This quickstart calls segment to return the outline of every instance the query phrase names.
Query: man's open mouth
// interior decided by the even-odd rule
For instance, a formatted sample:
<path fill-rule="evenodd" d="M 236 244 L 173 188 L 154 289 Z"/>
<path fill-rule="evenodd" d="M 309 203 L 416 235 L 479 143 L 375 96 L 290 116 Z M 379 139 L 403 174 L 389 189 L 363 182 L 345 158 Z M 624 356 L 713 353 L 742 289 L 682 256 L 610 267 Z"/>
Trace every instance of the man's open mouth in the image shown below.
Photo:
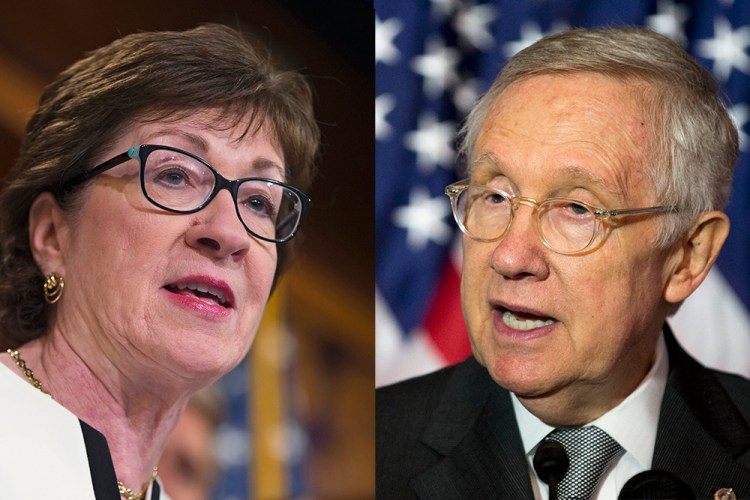
<path fill-rule="evenodd" d="M 553 318 L 537 316 L 533 314 L 505 309 L 498 309 L 502 314 L 502 322 L 509 327 L 516 330 L 526 331 L 550 325 L 556 322 Z"/>

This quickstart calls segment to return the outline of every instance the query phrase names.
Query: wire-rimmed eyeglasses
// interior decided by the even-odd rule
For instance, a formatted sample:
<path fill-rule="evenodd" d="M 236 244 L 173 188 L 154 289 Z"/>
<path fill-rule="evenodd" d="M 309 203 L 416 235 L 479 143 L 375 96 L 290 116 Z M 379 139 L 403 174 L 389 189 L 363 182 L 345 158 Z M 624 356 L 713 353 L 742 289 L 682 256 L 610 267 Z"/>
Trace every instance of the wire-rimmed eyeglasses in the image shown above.
<path fill-rule="evenodd" d="M 597 246 L 603 239 L 610 227 L 605 221 L 619 216 L 669 212 L 676 212 L 676 206 L 663 206 L 629 209 L 601 209 L 581 201 L 563 198 L 551 198 L 540 202 L 531 198 L 514 196 L 501 190 L 481 185 L 471 185 L 468 178 L 445 187 L 445 194 L 450 197 L 454 217 L 461 230 L 472 239 L 483 241 L 499 240 L 506 234 L 512 223 L 514 210 L 525 204 L 534 210 L 535 229 L 545 246 L 558 253 L 566 255 L 579 254 Z"/>
<path fill-rule="evenodd" d="M 169 212 L 184 214 L 195 213 L 205 208 L 222 189 L 227 189 L 233 197 L 237 215 L 247 231 L 254 236 L 266 241 L 280 243 L 290 240 L 298 230 L 311 201 L 302 191 L 285 183 L 268 178 L 252 177 L 228 180 L 204 160 L 186 151 L 168 146 L 144 144 L 129 149 L 65 183 L 61 191 L 66 192 L 78 184 L 131 159 L 140 159 L 140 185 L 145 198 L 156 206 Z"/>

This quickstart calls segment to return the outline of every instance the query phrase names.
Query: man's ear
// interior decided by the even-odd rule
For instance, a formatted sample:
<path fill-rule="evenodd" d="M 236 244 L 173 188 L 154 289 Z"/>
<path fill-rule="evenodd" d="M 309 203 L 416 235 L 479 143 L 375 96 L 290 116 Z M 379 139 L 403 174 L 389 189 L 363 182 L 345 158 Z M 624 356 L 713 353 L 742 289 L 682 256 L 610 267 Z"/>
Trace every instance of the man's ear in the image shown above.
<path fill-rule="evenodd" d="M 68 228 L 62 210 L 53 195 L 49 192 L 42 192 L 32 203 L 29 213 L 29 238 L 32 255 L 43 274 L 55 272 L 65 276 L 64 243 Z"/>
<path fill-rule="evenodd" d="M 669 273 L 666 277 L 664 292 L 664 299 L 671 303 L 679 303 L 686 299 L 702 282 L 716 260 L 729 232 L 730 223 L 726 214 L 720 211 L 704 212 L 697 218 L 688 234 L 674 246 L 666 267 Z"/>

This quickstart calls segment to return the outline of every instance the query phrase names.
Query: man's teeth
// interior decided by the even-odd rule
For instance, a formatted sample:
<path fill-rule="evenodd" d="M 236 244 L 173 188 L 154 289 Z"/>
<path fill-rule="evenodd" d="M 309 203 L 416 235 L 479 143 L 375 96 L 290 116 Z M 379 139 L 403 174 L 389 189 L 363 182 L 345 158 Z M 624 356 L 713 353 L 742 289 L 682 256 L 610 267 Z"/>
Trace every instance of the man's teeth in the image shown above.
<path fill-rule="evenodd" d="M 185 284 L 177 285 L 177 289 L 182 290 L 187 289 L 200 292 L 210 294 L 216 297 L 218 303 L 222 305 L 226 305 L 226 297 L 223 291 L 206 286 L 202 284 L 190 283 Z"/>
<path fill-rule="evenodd" d="M 555 321 L 551 319 L 543 320 L 521 319 L 517 318 L 511 311 L 505 311 L 502 316 L 503 323 L 511 328 L 518 330 L 529 330 L 550 325 Z"/>

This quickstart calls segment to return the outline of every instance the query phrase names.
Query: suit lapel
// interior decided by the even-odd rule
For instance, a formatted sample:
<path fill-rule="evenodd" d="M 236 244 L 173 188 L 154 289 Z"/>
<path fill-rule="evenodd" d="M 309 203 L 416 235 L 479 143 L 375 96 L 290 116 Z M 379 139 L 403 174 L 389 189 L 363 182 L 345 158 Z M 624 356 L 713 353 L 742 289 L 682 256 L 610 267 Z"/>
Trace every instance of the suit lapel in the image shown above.
<path fill-rule="evenodd" d="M 750 453 L 750 429 L 713 373 L 700 365 L 683 351 L 677 343 L 668 327 L 664 329 L 669 352 L 670 373 L 661 409 L 653 463 L 653 468 L 671 471 L 688 483 L 699 498 L 712 496 L 717 489 L 732 486 L 740 499 L 750 496 L 750 471 L 737 461 Z"/>
<path fill-rule="evenodd" d="M 494 383 L 485 369 L 471 358 L 457 368 L 422 438 L 423 443 L 445 457 L 441 461 L 412 480 L 411 484 L 418 496 L 427 499 L 491 498 L 533 498 L 530 484 L 529 473 L 509 394 Z"/>

